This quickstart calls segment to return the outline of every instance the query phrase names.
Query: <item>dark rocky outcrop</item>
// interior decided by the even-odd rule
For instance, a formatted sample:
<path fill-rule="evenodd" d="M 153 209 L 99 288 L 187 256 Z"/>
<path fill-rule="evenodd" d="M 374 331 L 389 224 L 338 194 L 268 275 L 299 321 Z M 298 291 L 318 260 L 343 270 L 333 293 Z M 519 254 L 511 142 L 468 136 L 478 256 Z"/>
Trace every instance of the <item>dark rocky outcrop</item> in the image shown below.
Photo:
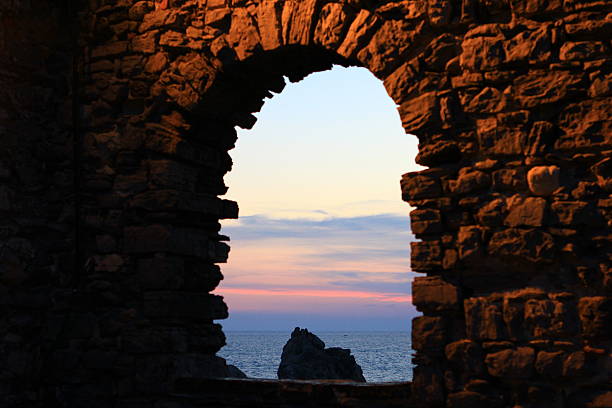
<path fill-rule="evenodd" d="M 325 348 L 324 342 L 315 335 L 307 330 L 296 327 L 292 333 L 290 339 L 283 348 L 281 360 L 278 370 L 278 379 L 331 379 L 350 380 L 358 382 L 366 382 L 360 366 L 356 362 L 350 350 L 337 347 Z"/>
<path fill-rule="evenodd" d="M 234 365 L 229 365 L 227 366 L 228 372 L 228 377 L 231 378 L 248 378 L 246 374 L 244 372 Z"/>

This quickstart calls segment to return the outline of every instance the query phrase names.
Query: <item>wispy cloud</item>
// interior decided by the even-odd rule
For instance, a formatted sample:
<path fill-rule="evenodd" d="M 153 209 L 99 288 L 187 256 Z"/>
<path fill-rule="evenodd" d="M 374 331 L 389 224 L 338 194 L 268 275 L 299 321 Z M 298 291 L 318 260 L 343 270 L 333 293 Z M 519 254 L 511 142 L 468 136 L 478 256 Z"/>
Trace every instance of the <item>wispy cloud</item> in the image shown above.
<path fill-rule="evenodd" d="M 347 233 L 367 233 L 380 236 L 391 234 L 408 238 L 411 236 L 408 212 L 404 216 L 393 214 L 381 214 L 353 217 L 331 217 L 326 215 L 321 219 L 313 219 L 305 216 L 298 218 L 274 218 L 264 215 L 255 215 L 242 217 L 236 222 L 224 222 L 223 231 L 236 239 L 243 240 L 273 238 L 321 238 L 321 234 L 330 234 L 336 236 L 341 236 Z M 318 214 L 325 214 L 321 210 Z"/>
<path fill-rule="evenodd" d="M 339 218 L 329 217 L 320 220 L 307 218 L 281 219 L 259 215 L 242 218 L 240 224 L 225 225 L 222 232 L 232 238 L 229 262 L 222 269 L 226 278 L 216 292 L 225 296 L 231 311 L 261 311 L 326 312 L 347 315 L 362 313 L 370 315 L 382 315 L 399 311 L 411 306 L 410 283 L 414 276 L 409 267 L 409 242 L 415 239 L 410 232 L 408 217 L 389 214 Z M 407 305 L 396 310 L 393 305 Z"/>
<path fill-rule="evenodd" d="M 360 291 L 342 290 L 332 291 L 334 290 L 299 290 L 283 288 L 271 289 L 237 288 L 224 288 L 223 294 L 267 296 L 311 297 L 320 298 L 348 298 L 353 300 L 362 299 L 376 300 L 384 302 L 405 303 L 411 302 L 412 298 L 408 295 L 400 293 L 381 293 Z"/>

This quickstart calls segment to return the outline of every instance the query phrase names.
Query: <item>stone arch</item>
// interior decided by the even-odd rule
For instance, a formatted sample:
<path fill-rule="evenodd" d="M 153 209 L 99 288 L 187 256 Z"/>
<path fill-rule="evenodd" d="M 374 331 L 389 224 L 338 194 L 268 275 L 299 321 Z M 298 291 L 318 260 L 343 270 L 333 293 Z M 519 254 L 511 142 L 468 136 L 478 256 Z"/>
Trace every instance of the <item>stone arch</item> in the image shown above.
<path fill-rule="evenodd" d="M 27 191 L 18 186 L 1 190 L 0 203 L 17 225 L 45 225 L 59 218 L 52 232 L 37 233 L 11 226 L 4 235 L 28 235 L 40 260 L 32 261 L 39 275 L 9 284 L 10 310 L 20 313 L 27 307 L 50 312 L 35 327 L 52 341 L 44 345 L 7 335 L 12 361 L 23 361 L 24 350 L 39 349 L 49 374 L 28 389 L 43 389 L 66 406 L 79 406 L 95 397 L 100 406 L 173 401 L 176 380 L 224 375 L 224 363 L 213 355 L 223 345 L 223 334 L 214 321 L 228 315 L 222 299 L 209 294 L 222 277 L 217 265 L 227 257 L 228 247 L 219 233 L 218 218 L 237 216 L 237 204 L 216 197 L 225 191 L 221 176 L 232 166 L 227 151 L 235 141 L 234 125 L 249 127 L 266 91 L 283 88 L 279 80 L 254 81 L 268 74 L 267 65 L 285 64 L 293 79 L 335 63 L 368 67 L 383 82 L 399 108 L 405 130 L 420 137 L 419 163 L 431 168 L 402 176 L 402 197 L 413 206 L 412 229 L 422 241 L 412 245 L 412 267 L 429 275 L 414 282 L 414 303 L 425 314 L 413 322 L 413 344 L 417 352 L 413 391 L 416 406 L 470 407 L 482 402 L 495 406 L 610 406 L 610 254 L 610 57 L 608 4 L 593 0 L 433 0 L 373 1 L 123 0 L 115 2 L 93 0 L 80 9 L 79 53 L 68 36 L 20 35 L 23 44 L 35 43 L 40 59 L 3 45 L 1 63 L 23 80 L 24 68 L 14 61 L 33 58 L 37 72 L 59 68 L 73 87 L 30 79 L 23 81 L 34 96 L 4 97 L 2 114 L 36 113 L 9 125 L 17 132 L 36 122 L 23 146 L 30 148 L 47 133 L 69 147 L 54 154 L 73 157 L 56 166 L 55 156 L 39 153 L 47 168 L 57 170 L 60 192 L 77 191 L 73 206 L 30 209 L 32 192 L 44 191 L 45 202 L 57 203 L 57 193 L 37 184 L 42 169 L 6 156 L 9 170 L 36 187 Z M 51 93 L 55 106 L 72 105 L 71 126 L 60 108 L 50 113 L 28 100 Z M 232 395 L 222 383 L 199 383 L 212 396 Z M 14 13 L 33 12 L 25 2 L 3 7 Z M 20 378 L 17 371 L 5 375 L 11 385 Z M 39 10 L 34 21 L 46 20 Z"/>
<path fill-rule="evenodd" d="M 226 317 L 227 308 L 219 297 L 207 294 L 222 278 L 215 264 L 226 260 L 228 248 L 219 232 L 217 218 L 237 216 L 237 204 L 216 198 L 225 192 L 222 175 L 232 167 L 227 151 L 235 141 L 234 125 L 250 128 L 265 96 L 282 89 L 284 74 L 294 81 L 335 64 L 364 66 L 381 80 L 397 104 L 404 128 L 420 138 L 418 162 L 431 168 L 403 176 L 403 198 L 418 208 L 412 212 L 412 228 L 421 241 L 412 245 L 412 267 L 429 275 L 414 282 L 414 304 L 426 314 L 413 322 L 413 345 L 417 352 L 413 389 L 416 403 L 429 406 L 467 406 L 477 400 L 502 406 L 558 398 L 549 393 L 564 386 L 546 379 L 547 357 L 559 355 L 560 376 L 587 356 L 579 345 L 565 349 L 540 343 L 552 338 L 561 342 L 592 335 L 579 331 L 577 310 L 605 309 L 608 299 L 584 296 L 569 280 L 561 284 L 551 277 L 571 275 L 559 257 L 568 238 L 558 234 L 559 227 L 585 228 L 578 214 L 599 217 L 599 209 L 552 194 L 560 187 L 559 166 L 564 166 L 564 143 L 580 149 L 563 135 L 578 127 L 574 117 L 584 114 L 593 131 L 600 127 L 605 97 L 588 95 L 586 101 L 571 105 L 571 97 L 585 97 L 584 74 L 573 67 L 609 52 L 607 45 L 595 42 L 587 46 L 562 40 L 560 30 L 550 19 L 559 14 L 571 15 L 583 6 L 526 5 L 520 2 L 438 1 L 367 2 L 287 1 L 234 2 L 206 1 L 129 2 L 124 9 L 132 23 L 125 41 L 106 41 L 91 50 L 90 70 L 106 71 L 101 62 L 118 55 L 126 87 L 99 95 L 108 105 L 121 102 L 124 111 L 108 116 L 110 128 L 123 143 L 116 156 L 105 132 L 91 136 L 103 149 L 87 145 L 84 152 L 99 154 L 95 175 L 115 162 L 112 190 L 116 193 L 122 219 L 122 235 L 115 237 L 119 254 L 110 258 L 95 252 L 96 267 L 137 269 L 136 298 L 153 331 L 179 328 L 209 345 L 198 353 L 175 351 L 165 383 L 185 375 L 176 361 L 198 365 L 194 377 L 223 372 L 223 363 L 212 354 L 222 345 L 222 333 L 212 320 Z M 536 397 L 529 394 L 529 385 L 515 379 L 533 375 L 547 384 Z M 118 9 L 108 5 L 95 14 L 110 27 Z M 601 150 L 610 141 L 601 135 L 579 143 Z M 585 29 L 569 25 L 580 39 Z M 92 121 L 104 118 L 94 106 Z M 587 246 L 584 250 L 597 259 L 596 250 Z M 593 359 L 595 366 L 605 364 L 605 358 Z M 595 61 L 589 69 L 599 72 Z M 560 103 L 560 112 L 550 108 Z"/>

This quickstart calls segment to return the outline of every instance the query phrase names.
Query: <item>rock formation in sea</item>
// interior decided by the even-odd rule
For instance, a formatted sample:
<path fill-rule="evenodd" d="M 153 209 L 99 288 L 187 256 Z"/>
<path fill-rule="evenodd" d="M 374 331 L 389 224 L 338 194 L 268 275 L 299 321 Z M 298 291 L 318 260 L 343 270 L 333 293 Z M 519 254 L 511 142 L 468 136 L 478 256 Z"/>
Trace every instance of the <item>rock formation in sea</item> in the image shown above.
<path fill-rule="evenodd" d="M 351 354 L 351 350 L 337 347 L 325 348 L 325 343 L 315 335 L 307 330 L 296 327 L 292 333 L 290 339 L 283 348 L 280 364 L 278 370 L 278 379 L 334 379 L 349 380 L 359 382 L 366 382 L 361 368 Z"/>
<path fill-rule="evenodd" d="M 228 377 L 231 378 L 247 378 L 247 375 L 234 365 L 227 365 L 228 373 Z"/>

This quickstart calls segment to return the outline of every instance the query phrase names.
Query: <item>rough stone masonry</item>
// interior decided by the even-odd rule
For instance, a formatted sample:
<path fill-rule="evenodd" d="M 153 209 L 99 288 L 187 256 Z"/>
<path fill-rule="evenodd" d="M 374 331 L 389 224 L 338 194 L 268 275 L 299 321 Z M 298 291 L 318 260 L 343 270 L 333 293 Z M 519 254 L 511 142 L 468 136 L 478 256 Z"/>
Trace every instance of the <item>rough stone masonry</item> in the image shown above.
<path fill-rule="evenodd" d="M 405 130 L 419 138 L 418 162 L 429 169 L 401 176 L 402 198 L 412 206 L 411 227 L 420 241 L 412 244 L 412 269 L 427 274 L 413 282 L 414 303 L 422 313 L 412 324 L 415 370 L 410 407 L 612 407 L 612 271 L 611 267 L 612 185 L 611 59 L 612 3 L 605 0 L 299 0 L 125 0 L 53 1 L 0 0 L 0 407 L 172 408 L 215 406 L 276 406 L 310 400 L 309 406 L 361 406 L 349 387 L 327 388 L 305 383 L 287 385 L 253 381 L 225 383 L 205 378 L 226 375 L 225 361 L 215 355 L 226 341 L 217 321 L 229 315 L 223 298 L 210 294 L 222 278 L 219 266 L 228 256 L 227 238 L 219 234 L 219 219 L 238 217 L 238 204 L 218 197 L 227 191 L 222 178 L 233 166 L 229 152 L 236 140 L 235 127 L 251 128 L 264 99 L 283 90 L 285 76 L 294 82 L 334 64 L 365 67 L 381 80 L 396 104 Z M 366 406 L 385 406 L 386 392 L 381 394 Z"/>

